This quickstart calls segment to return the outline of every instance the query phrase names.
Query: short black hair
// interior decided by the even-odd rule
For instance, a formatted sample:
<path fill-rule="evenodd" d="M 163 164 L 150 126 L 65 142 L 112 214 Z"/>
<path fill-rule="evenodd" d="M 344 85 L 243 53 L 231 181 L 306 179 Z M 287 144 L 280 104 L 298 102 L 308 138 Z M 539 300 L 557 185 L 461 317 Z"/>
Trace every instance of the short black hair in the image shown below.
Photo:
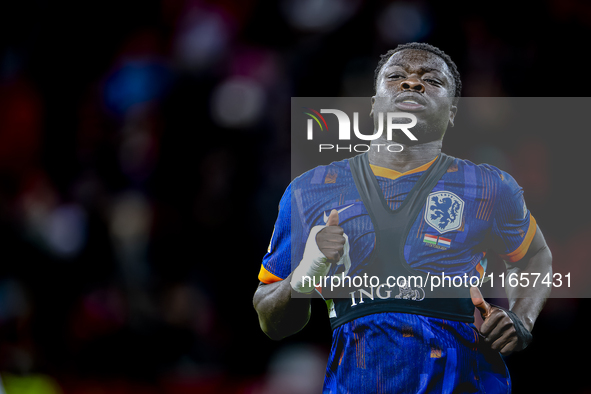
<path fill-rule="evenodd" d="M 378 77 L 381 70 L 384 65 L 393 54 L 405 49 L 412 49 L 428 51 L 440 57 L 447 65 L 451 73 L 454 80 L 455 90 L 455 101 L 460 97 L 462 85 L 460 75 L 456 65 L 450 57 L 443 51 L 436 47 L 426 43 L 421 43 L 413 42 L 411 43 L 403 44 L 399 45 L 394 49 L 389 50 L 388 52 L 380 56 L 380 59 L 374 73 L 374 93 L 376 90 Z"/>

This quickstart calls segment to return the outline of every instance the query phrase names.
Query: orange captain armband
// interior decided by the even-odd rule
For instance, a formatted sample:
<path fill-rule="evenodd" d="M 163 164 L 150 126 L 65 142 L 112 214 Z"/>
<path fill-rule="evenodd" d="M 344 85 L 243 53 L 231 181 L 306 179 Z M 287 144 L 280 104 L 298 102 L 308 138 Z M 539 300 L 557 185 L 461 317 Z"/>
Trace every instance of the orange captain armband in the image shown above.
<path fill-rule="evenodd" d="M 533 239 L 537 229 L 537 224 L 535 219 L 530 213 L 530 221 L 528 229 L 524 239 L 520 246 L 514 251 L 508 254 L 502 255 L 498 255 L 504 260 L 513 263 L 518 261 L 522 259 L 526 254 Z"/>
<path fill-rule="evenodd" d="M 259 273 L 258 278 L 262 283 L 268 284 L 283 280 L 283 279 L 275 275 L 270 272 L 261 264 L 261 268 Z"/>

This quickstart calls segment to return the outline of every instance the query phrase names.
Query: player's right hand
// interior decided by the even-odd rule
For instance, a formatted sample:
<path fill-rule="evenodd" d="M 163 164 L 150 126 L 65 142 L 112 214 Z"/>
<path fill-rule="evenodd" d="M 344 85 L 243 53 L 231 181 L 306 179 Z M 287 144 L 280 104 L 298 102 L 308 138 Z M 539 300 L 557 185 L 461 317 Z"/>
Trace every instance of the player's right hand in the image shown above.
<path fill-rule="evenodd" d="M 348 257 L 348 247 L 347 237 L 342 228 L 338 226 L 339 222 L 338 211 L 333 209 L 330 214 L 326 225 L 318 226 L 314 226 L 310 231 L 305 247 L 303 257 L 299 264 L 292 274 L 291 281 L 291 287 L 296 291 L 302 293 L 310 293 L 315 289 L 310 283 L 310 277 L 315 284 L 321 284 L 330 269 L 332 263 L 344 264 L 348 271 L 350 264 Z"/>
<path fill-rule="evenodd" d="M 326 227 L 316 234 L 316 242 L 320 251 L 326 256 L 329 261 L 336 262 L 340 260 L 344 252 L 344 246 L 346 242 L 346 239 L 344 235 L 344 231 L 339 225 L 339 218 L 337 209 L 333 209 L 330 214 L 327 221 Z"/>

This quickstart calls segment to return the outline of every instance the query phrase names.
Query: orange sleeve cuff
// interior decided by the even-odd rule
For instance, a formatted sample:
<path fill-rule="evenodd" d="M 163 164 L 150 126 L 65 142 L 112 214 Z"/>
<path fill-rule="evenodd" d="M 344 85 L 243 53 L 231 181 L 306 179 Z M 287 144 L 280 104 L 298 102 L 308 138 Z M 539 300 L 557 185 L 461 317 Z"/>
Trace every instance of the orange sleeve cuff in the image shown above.
<path fill-rule="evenodd" d="M 259 273 L 258 278 L 262 283 L 268 284 L 283 280 L 283 279 L 273 274 L 267 270 L 265 268 L 261 263 L 261 268 Z"/>
<path fill-rule="evenodd" d="M 537 224 L 535 219 L 530 213 L 530 221 L 527 233 L 521 245 L 514 251 L 508 254 L 499 256 L 504 260 L 513 263 L 519 261 L 524 257 L 527 252 L 535 234 L 537 229 Z"/>

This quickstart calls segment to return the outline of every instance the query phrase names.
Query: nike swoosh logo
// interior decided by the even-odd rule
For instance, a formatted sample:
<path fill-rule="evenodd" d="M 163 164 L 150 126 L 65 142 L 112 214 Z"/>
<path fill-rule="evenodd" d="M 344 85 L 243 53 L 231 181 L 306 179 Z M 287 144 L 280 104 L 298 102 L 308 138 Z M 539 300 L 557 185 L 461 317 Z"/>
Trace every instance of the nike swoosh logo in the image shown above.
<path fill-rule="evenodd" d="M 353 206 L 355 204 L 352 204 L 339 210 L 336 211 L 339 213 L 340 213 L 345 210 Z M 324 222 L 327 223 L 328 219 L 328 217 L 326 213 L 326 210 L 324 213 Z"/>

